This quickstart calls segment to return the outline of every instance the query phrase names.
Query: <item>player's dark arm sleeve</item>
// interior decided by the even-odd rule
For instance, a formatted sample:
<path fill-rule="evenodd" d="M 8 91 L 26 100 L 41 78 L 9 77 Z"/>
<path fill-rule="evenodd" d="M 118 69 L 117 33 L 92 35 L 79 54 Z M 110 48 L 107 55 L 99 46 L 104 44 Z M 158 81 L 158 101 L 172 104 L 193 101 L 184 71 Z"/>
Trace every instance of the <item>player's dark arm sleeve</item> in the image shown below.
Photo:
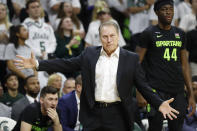
<path fill-rule="evenodd" d="M 21 123 L 23 121 L 27 123 L 32 125 L 34 120 L 34 116 L 35 117 L 37 116 L 29 112 L 35 112 L 35 110 L 34 110 L 29 106 L 27 106 L 23 111 L 21 115 L 22 115 L 21 118 Z"/>
<path fill-rule="evenodd" d="M 164 102 L 163 101 L 157 94 L 153 92 L 151 87 L 149 86 L 145 77 L 145 74 L 139 62 L 137 62 L 136 66 L 135 75 L 135 84 L 138 90 L 142 95 L 148 102 L 149 103 L 155 107 L 155 109 L 157 109 L 158 110 L 160 105 Z M 140 61 L 138 59 L 140 58 L 137 58 L 137 61 Z"/>

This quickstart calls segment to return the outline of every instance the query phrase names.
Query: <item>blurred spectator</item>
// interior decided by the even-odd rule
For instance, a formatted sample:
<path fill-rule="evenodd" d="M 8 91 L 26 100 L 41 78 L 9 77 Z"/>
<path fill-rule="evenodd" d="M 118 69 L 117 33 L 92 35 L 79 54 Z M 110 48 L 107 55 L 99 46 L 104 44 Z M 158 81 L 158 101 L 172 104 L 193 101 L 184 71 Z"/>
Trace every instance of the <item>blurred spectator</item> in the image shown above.
<path fill-rule="evenodd" d="M 114 18 L 118 23 L 124 39 L 126 41 L 127 45 L 123 47 L 125 48 L 123 49 L 131 50 L 129 51 L 134 51 L 135 47 L 133 47 L 132 40 L 133 37 L 131 37 L 132 34 L 129 28 L 130 21 L 128 20 L 130 19 L 129 16 L 129 12 L 127 4 L 128 4 L 128 0 L 115 0 L 117 1 L 106 0 L 109 6 L 112 18 Z"/>
<path fill-rule="evenodd" d="M 9 19 L 7 13 L 7 6 L 4 4 L 0 3 L 0 36 L 1 34 L 0 38 L 0 42 L 4 42 L 4 43 L 8 41 L 9 29 L 12 24 L 10 23 L 8 19 Z"/>
<path fill-rule="evenodd" d="M 149 13 L 151 5 L 154 3 L 154 0 L 128 0 L 128 12 L 130 15 L 129 14 L 128 26 L 131 32 L 132 36 L 130 36 L 131 38 L 130 43 L 129 41 L 130 47 L 134 52 L 136 49 L 136 47 L 139 43 L 140 35 L 143 30 L 149 26 Z"/>
<path fill-rule="evenodd" d="M 6 3 L 9 11 L 8 14 L 9 12 L 9 19 L 11 22 L 14 15 L 15 11 L 14 13 L 14 8 L 12 0 L 2 0 L 6 2 L 5 3 L 3 2 L 5 5 Z"/>
<path fill-rule="evenodd" d="M 50 86 L 46 86 L 41 90 L 40 99 L 40 103 L 36 102 L 29 105 L 24 109 L 14 129 L 14 131 L 29 131 L 36 130 L 43 131 L 47 131 L 48 128 L 52 127 L 53 129 L 53 131 L 62 131 L 62 126 L 61 126 L 59 118 L 60 118 L 59 112 L 56 107 L 57 107 L 58 101 L 58 91 L 57 89 Z"/>
<path fill-rule="evenodd" d="M 49 13 L 50 12 L 49 9 L 50 11 L 49 4 L 51 0 L 39 0 L 41 4 L 41 5 L 46 12 Z"/>
<path fill-rule="evenodd" d="M 121 31 L 123 31 L 124 24 L 124 20 L 125 20 L 127 13 L 128 15 L 127 10 L 127 5 L 128 1 L 127 3 L 128 0 L 114 0 L 116 1 L 112 0 L 106 0 L 108 4 L 110 9 L 111 15 L 115 20 L 117 20 L 118 23 L 120 27 Z"/>
<path fill-rule="evenodd" d="M 94 6 L 94 8 L 92 16 L 92 21 L 94 21 L 98 19 L 98 13 L 97 12 L 98 8 L 109 8 L 108 4 L 104 1 L 106 0 L 96 0 Z"/>
<path fill-rule="evenodd" d="M 60 92 L 62 82 L 62 78 L 59 74 L 55 73 L 49 76 L 47 86 L 51 86 L 57 89 L 58 91 L 58 97 L 60 98 L 61 97 Z"/>
<path fill-rule="evenodd" d="M 22 8 L 20 12 L 19 17 L 21 23 L 28 17 L 29 17 L 27 10 L 27 8 Z M 48 14 L 41 6 L 41 12 L 40 17 L 44 22 L 49 23 L 49 19 Z M 40 2 L 40 0 L 36 0 L 39 2 Z"/>
<path fill-rule="evenodd" d="M 190 31 L 191 30 L 195 29 L 196 25 L 197 27 L 197 22 L 196 18 L 197 14 L 197 0 L 190 0 L 191 5 L 192 9 L 192 12 L 186 15 L 182 18 L 180 22 L 179 27 L 185 31 L 186 32 Z"/>
<path fill-rule="evenodd" d="M 32 49 L 38 59 L 47 59 L 49 54 L 54 52 L 56 47 L 56 41 L 52 27 L 48 24 L 47 24 L 40 18 L 41 12 L 41 4 L 36 0 L 29 0 L 26 5 L 27 11 L 29 15 L 29 17 L 25 19 L 24 23 L 23 23 L 26 28 L 28 29 L 29 33 L 29 39 L 26 41 L 27 43 Z"/>
<path fill-rule="evenodd" d="M 12 21 L 13 24 L 16 25 L 17 25 L 23 22 L 28 16 L 26 9 L 26 5 L 29 0 L 10 0 L 12 1 L 12 5 L 10 2 L 10 6 L 13 6 L 14 13 L 14 17 L 10 17 L 13 18 Z M 44 21 L 48 23 L 49 23 L 49 20 L 47 12 L 41 7 L 41 19 L 42 17 Z M 36 0 L 39 2 L 40 2 L 40 0 Z M 11 9 L 12 11 L 12 8 Z"/>
<path fill-rule="evenodd" d="M 190 117 L 188 116 L 187 115 L 184 121 L 183 130 L 181 131 L 196 131 L 197 127 L 197 110 L 194 115 Z M 192 86 L 195 99 L 196 103 L 197 101 L 197 76 L 193 76 L 192 79 Z"/>
<path fill-rule="evenodd" d="M 17 59 L 16 55 L 20 55 L 27 58 L 31 57 L 31 52 L 32 52 L 31 48 L 27 45 L 25 41 L 28 39 L 29 35 L 29 34 L 26 28 L 23 27 L 25 26 L 19 25 L 15 26 L 12 26 L 10 29 L 10 44 L 8 44 L 8 45 L 5 52 L 5 57 L 7 61 L 7 65 L 8 69 L 14 73 L 18 76 L 19 84 L 19 91 L 24 94 L 25 94 L 24 84 L 24 80 L 26 77 L 35 74 L 33 75 L 37 75 L 37 71 L 36 70 L 28 69 L 18 69 L 16 65 L 14 64 L 14 60 Z"/>
<path fill-rule="evenodd" d="M 12 105 L 12 109 L 11 118 L 15 120 L 16 121 L 18 121 L 20 115 L 23 110 L 30 104 L 35 102 L 38 94 L 40 91 L 40 87 L 39 82 L 37 77 L 33 75 L 29 76 L 25 79 L 25 85 L 24 87 L 26 91 L 26 93 L 25 97 L 22 98 L 17 101 Z"/>
<path fill-rule="evenodd" d="M 74 57 L 79 55 L 82 51 L 84 47 L 83 46 L 81 38 L 79 35 L 75 34 L 75 31 L 73 29 L 73 25 L 72 21 L 70 17 L 64 17 L 66 18 L 62 18 L 58 27 L 58 29 L 55 34 L 56 36 L 57 41 L 57 45 L 56 49 L 55 54 L 58 58 L 66 58 L 66 59 Z M 66 72 L 63 74 L 67 77 L 77 77 L 75 76 L 79 73 L 77 72 Z"/>
<path fill-rule="evenodd" d="M 19 55 L 27 58 L 31 57 L 31 51 L 30 47 L 26 45 L 25 41 L 29 38 L 29 34 L 26 28 L 22 25 L 17 25 L 19 26 L 12 26 L 10 29 L 10 43 L 12 43 L 8 45 L 6 49 L 5 57 L 8 61 L 7 62 L 8 69 L 15 73 L 18 76 L 23 79 L 30 75 L 36 74 L 38 73 L 34 70 L 30 69 L 25 69 L 21 70 L 17 68 L 13 61 L 14 59 L 18 59 L 16 57 L 16 55 Z"/>
<path fill-rule="evenodd" d="M 2 52 L 3 52 L 2 48 L 3 49 L 2 45 L 3 46 L 2 44 L 7 44 L 9 39 L 8 36 L 9 38 L 9 29 L 12 24 L 9 22 L 7 12 L 7 6 L 1 3 L 0 4 L 0 41 L 1 45 L 0 47 Z M 0 59 L 4 58 L 3 57 L 2 55 L 3 55 L 1 52 Z"/>
<path fill-rule="evenodd" d="M 81 22 L 78 18 L 76 14 L 74 13 L 73 8 L 71 4 L 67 2 L 62 2 L 60 5 L 59 11 L 58 12 L 57 17 L 55 21 L 55 28 L 56 30 L 62 18 L 66 17 L 70 17 L 73 23 L 73 29 L 75 33 L 77 33 L 78 36 L 79 34 L 81 38 L 84 38 L 85 33 L 84 28 Z"/>
<path fill-rule="evenodd" d="M 9 107 L 1 102 L 0 103 L 0 117 L 6 117 L 11 118 L 11 107 Z"/>
<path fill-rule="evenodd" d="M 9 41 L 9 29 L 11 25 L 11 24 L 8 19 L 7 10 L 7 6 L 5 4 L 1 3 L 0 4 L 0 82 L 3 82 L 3 79 L 6 74 L 6 67 L 5 52 L 7 45 Z"/>
<path fill-rule="evenodd" d="M 14 6 L 15 12 L 17 16 L 19 15 L 22 8 L 25 8 L 26 4 L 28 0 L 12 0 L 12 2 Z"/>
<path fill-rule="evenodd" d="M 127 4 L 128 0 L 118 0 L 116 1 L 106 0 L 109 7 L 110 8 L 114 8 L 118 11 L 123 13 L 127 8 Z"/>
<path fill-rule="evenodd" d="M 52 6 L 54 5 L 50 5 L 54 3 L 50 3 L 53 1 L 49 0 L 41 0 L 40 2 L 43 8 L 47 13 L 49 18 L 49 22 L 52 27 L 54 26 L 55 21 L 57 13 L 58 12 L 53 11 L 51 7 Z"/>
<path fill-rule="evenodd" d="M 73 23 L 70 17 L 64 17 L 66 18 L 62 18 L 59 25 L 55 35 L 56 35 L 57 43 L 57 45 L 55 53 L 58 58 L 70 58 L 76 56 L 78 56 L 81 52 L 83 48 L 82 44 L 81 43 L 81 37 L 79 35 L 75 35 L 74 32 L 73 27 Z"/>
<path fill-rule="evenodd" d="M 50 16 L 50 21 L 52 25 L 52 26 L 56 27 L 55 26 L 56 17 L 60 8 L 61 2 L 66 2 L 71 3 L 71 6 L 72 4 L 74 14 L 76 14 L 76 15 L 80 13 L 81 5 L 79 0 L 49 0 L 48 3 L 48 7 L 51 9 L 49 10 Z"/>
<path fill-rule="evenodd" d="M 75 14 L 79 14 L 80 13 L 81 5 L 79 0 L 50 0 L 50 7 L 51 7 L 53 11 L 58 12 L 61 2 L 67 2 L 71 3 Z"/>
<path fill-rule="evenodd" d="M 69 78 L 64 82 L 64 86 L 62 92 L 64 95 L 69 93 L 73 91 L 74 89 L 75 91 L 75 79 L 73 78 Z"/>
<path fill-rule="evenodd" d="M 181 19 L 186 15 L 191 13 L 192 11 L 190 2 L 189 1 L 191 0 L 185 0 L 181 2 L 177 5 L 177 13 L 179 21 L 179 23 Z"/>
<path fill-rule="evenodd" d="M 18 92 L 18 85 L 19 85 L 17 76 L 14 74 L 10 73 L 6 75 L 4 79 L 4 83 L 5 87 L 7 87 L 8 92 L 4 93 L 2 97 L 0 98 L 0 102 L 1 102 L 10 107 L 12 106 L 14 102 L 15 102 L 21 98 L 24 97 L 21 93 Z"/>
<path fill-rule="evenodd" d="M 141 33 L 143 30 L 149 26 L 149 17 L 148 12 L 151 6 L 154 2 L 154 0 L 128 0 L 128 8 L 130 15 L 130 30 L 131 30 L 133 34 Z"/>
<path fill-rule="evenodd" d="M 12 23 L 15 25 L 21 24 L 20 23 L 20 21 L 19 16 L 22 9 L 22 8 L 26 8 L 25 7 L 27 0 L 11 0 L 12 2 L 12 3 L 14 10 L 14 15 L 12 19 Z"/>
<path fill-rule="evenodd" d="M 34 52 L 37 59 L 44 59 L 53 58 L 54 56 L 53 54 L 56 48 L 56 41 L 53 29 L 52 28 L 49 24 L 45 23 L 41 17 L 41 14 L 42 10 L 40 2 L 36 0 L 28 0 L 26 7 L 29 17 L 24 20 L 23 25 L 28 29 L 29 33 L 29 38 L 26 42 L 27 44 L 32 50 Z M 46 86 L 48 75 L 46 72 L 38 72 L 38 79 L 41 79 L 40 83 L 41 87 Z M 51 73 L 50 71 L 49 73 Z"/>
<path fill-rule="evenodd" d="M 86 46 L 99 46 L 101 45 L 100 38 L 98 30 L 101 23 L 109 21 L 112 21 L 118 24 L 115 20 L 111 17 L 109 8 L 107 7 L 108 5 L 103 1 L 97 1 L 94 11 L 95 13 L 96 11 L 96 14 L 92 16 L 96 18 L 97 18 L 97 19 L 91 22 L 88 28 L 88 31 L 85 38 Z M 126 45 L 126 44 L 125 40 L 124 40 L 121 32 L 119 28 L 119 37 L 120 35 L 119 46 L 121 47 Z"/>
<path fill-rule="evenodd" d="M 9 117 L 10 119 L 11 115 L 11 108 L 7 106 L 1 102 L 0 103 L 0 117 Z M 0 99 L 3 95 L 3 88 L 0 82 Z"/>
<path fill-rule="evenodd" d="M 91 0 L 80 0 L 81 5 L 81 9 L 79 14 L 77 15 L 79 19 L 80 19 L 83 24 L 85 31 L 86 32 L 87 32 L 89 24 L 91 21 L 92 14 L 93 8 L 95 6 L 89 5 L 88 1 L 89 2 Z"/>
<path fill-rule="evenodd" d="M 192 76 L 197 75 L 197 28 L 188 32 L 187 33 L 187 49 L 189 53 L 189 60 L 191 71 Z"/>
<path fill-rule="evenodd" d="M 80 74 L 78 77 L 77 75 L 75 86 L 75 91 L 73 91 L 63 96 L 63 97 L 59 99 L 58 104 L 58 110 L 59 108 L 61 112 L 61 116 L 60 120 L 63 128 L 63 131 L 82 131 L 81 128 L 79 120 L 80 101 L 80 97 L 82 88 L 82 79 Z"/>

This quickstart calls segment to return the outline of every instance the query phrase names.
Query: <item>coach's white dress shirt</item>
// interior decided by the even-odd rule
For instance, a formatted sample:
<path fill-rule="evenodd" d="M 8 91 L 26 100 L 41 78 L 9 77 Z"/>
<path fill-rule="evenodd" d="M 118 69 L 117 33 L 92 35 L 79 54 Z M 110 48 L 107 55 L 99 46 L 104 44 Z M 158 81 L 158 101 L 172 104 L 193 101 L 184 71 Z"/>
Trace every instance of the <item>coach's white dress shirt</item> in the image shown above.
<path fill-rule="evenodd" d="M 117 73 L 119 57 L 120 48 L 119 47 L 109 56 L 108 56 L 102 47 L 101 51 L 100 56 L 97 62 L 96 67 L 95 79 L 96 81 L 95 95 L 95 99 L 96 101 L 105 102 L 113 102 L 120 101 L 120 98 L 117 90 L 117 86 L 116 82 L 117 78 Z"/>

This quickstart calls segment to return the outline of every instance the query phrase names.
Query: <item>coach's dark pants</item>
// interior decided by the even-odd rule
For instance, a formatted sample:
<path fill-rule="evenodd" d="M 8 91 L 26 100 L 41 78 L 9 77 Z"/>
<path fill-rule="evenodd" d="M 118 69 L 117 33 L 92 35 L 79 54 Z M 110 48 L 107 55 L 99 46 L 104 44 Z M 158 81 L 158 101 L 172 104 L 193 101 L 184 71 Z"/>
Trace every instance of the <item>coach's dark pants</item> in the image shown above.
<path fill-rule="evenodd" d="M 127 123 L 124 116 L 123 111 L 120 109 L 122 108 L 121 104 L 115 104 L 115 105 L 108 107 L 94 107 L 94 110 L 95 120 L 89 127 L 85 128 L 84 127 L 84 131 L 129 131 L 128 126 L 125 124 Z"/>
<path fill-rule="evenodd" d="M 169 105 L 171 106 L 178 111 L 179 111 L 179 115 L 178 115 L 177 119 L 171 120 L 168 119 L 168 125 L 169 131 L 182 131 L 182 128 L 184 120 L 186 114 L 187 106 L 187 100 L 184 94 L 185 93 L 173 94 L 169 94 L 161 92 L 157 92 L 159 95 L 163 100 L 167 100 L 171 98 L 172 98 L 176 99 Z M 156 111 L 153 111 L 154 113 L 149 113 L 151 114 L 148 119 L 149 119 L 149 131 L 160 131 L 162 130 L 163 122 L 163 116 L 160 112 Z M 152 112 L 152 106 L 151 108 L 151 112 Z"/>

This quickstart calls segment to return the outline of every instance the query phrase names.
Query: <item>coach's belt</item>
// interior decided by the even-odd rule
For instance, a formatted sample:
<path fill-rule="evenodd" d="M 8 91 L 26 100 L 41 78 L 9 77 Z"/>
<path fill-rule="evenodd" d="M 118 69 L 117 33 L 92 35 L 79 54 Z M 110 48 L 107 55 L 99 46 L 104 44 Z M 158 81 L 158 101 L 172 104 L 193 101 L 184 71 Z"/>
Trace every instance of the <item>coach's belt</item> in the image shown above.
<path fill-rule="evenodd" d="M 105 108 L 114 106 L 120 104 L 122 102 L 118 101 L 109 103 L 105 102 L 96 101 L 95 103 L 95 107 L 101 108 Z"/>

